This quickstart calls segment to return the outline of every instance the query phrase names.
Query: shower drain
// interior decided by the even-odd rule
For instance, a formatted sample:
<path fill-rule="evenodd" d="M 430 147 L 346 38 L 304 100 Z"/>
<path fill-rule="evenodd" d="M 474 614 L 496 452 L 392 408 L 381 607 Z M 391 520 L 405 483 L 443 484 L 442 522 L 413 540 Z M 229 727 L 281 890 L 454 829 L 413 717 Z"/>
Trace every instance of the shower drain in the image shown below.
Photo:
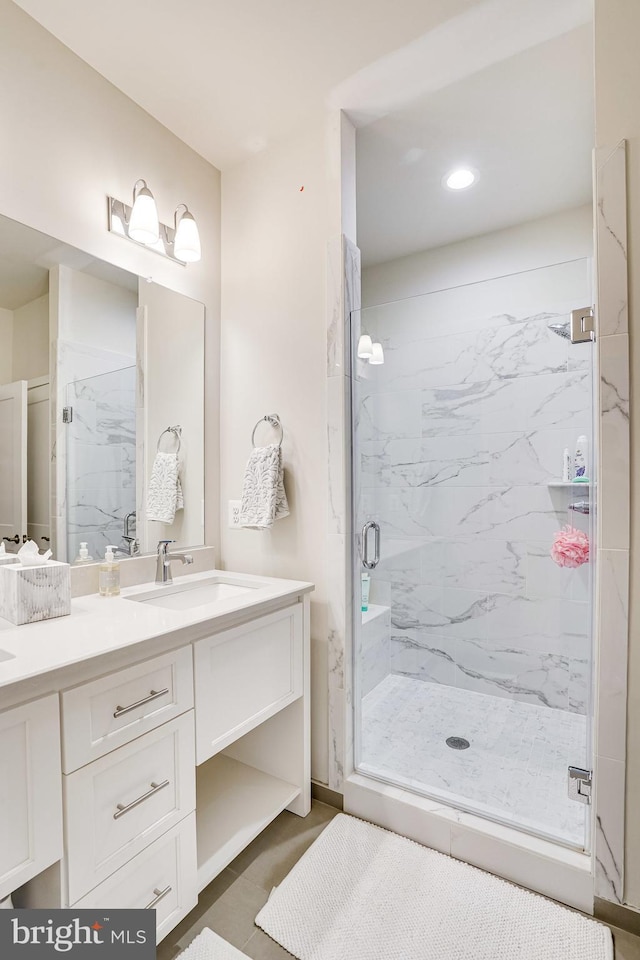
<path fill-rule="evenodd" d="M 467 739 L 460 737 L 453 736 L 446 739 L 446 745 L 451 748 L 457 750 L 462 750 L 466 749 L 470 747 L 470 743 Z"/>

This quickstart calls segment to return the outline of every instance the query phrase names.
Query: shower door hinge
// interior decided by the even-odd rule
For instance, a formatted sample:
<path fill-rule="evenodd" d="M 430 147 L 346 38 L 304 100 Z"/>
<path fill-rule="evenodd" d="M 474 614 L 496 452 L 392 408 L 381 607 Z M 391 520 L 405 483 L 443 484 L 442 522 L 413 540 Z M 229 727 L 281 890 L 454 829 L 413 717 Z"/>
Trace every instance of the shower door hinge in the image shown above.
<path fill-rule="evenodd" d="M 62 412 L 62 422 L 67 425 L 73 421 L 73 410 L 72 406 L 64 406 Z"/>
<path fill-rule="evenodd" d="M 592 772 L 593 771 L 573 766 L 569 766 L 568 771 L 568 795 L 570 799 L 586 804 L 591 804 Z"/>
<path fill-rule="evenodd" d="M 593 307 L 586 307 L 571 311 L 571 315 L 570 330 L 572 343 L 578 343 L 587 342 L 595 340 L 595 334 L 594 311 Z"/>

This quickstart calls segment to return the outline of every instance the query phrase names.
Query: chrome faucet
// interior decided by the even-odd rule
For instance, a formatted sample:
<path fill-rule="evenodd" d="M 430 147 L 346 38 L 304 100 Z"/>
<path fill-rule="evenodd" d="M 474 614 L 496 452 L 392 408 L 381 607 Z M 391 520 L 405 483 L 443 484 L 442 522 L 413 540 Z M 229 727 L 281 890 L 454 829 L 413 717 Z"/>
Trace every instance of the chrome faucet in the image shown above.
<path fill-rule="evenodd" d="M 171 561 L 175 560 L 179 560 L 184 564 L 193 564 L 193 557 L 189 554 L 174 554 L 169 552 L 169 545 L 177 541 L 173 540 L 159 540 L 157 548 L 157 562 L 155 584 L 171 584 L 173 581 L 171 570 Z"/>
<path fill-rule="evenodd" d="M 136 511 L 134 510 L 127 514 L 124 519 L 124 534 L 122 538 L 127 544 L 128 552 L 127 556 L 136 556 L 139 552 L 140 548 L 138 538 L 130 536 L 130 531 L 131 521 L 133 520 L 134 528 L 136 523 Z"/>

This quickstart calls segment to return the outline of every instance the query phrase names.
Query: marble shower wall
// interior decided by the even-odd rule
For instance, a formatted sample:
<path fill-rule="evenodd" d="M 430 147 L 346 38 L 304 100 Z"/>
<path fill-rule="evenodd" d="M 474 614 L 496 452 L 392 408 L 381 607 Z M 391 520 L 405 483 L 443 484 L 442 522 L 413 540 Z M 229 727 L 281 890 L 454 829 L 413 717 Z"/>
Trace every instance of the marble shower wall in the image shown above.
<path fill-rule="evenodd" d="M 389 672 L 584 714 L 588 704 L 591 654 L 588 564 L 575 571 L 558 568 L 548 554 L 555 533 L 569 519 L 568 504 L 575 491 L 549 488 L 548 483 L 561 478 L 563 448 L 573 451 L 579 434 L 592 434 L 592 344 L 574 345 L 549 330 L 549 322 L 567 319 L 571 310 L 591 303 L 591 261 L 579 260 L 363 310 L 360 327 L 384 344 L 384 366 L 358 365 L 357 434 L 360 451 L 358 522 L 375 517 L 382 529 L 383 559 L 373 575 L 371 601 L 391 608 Z M 589 518 L 570 514 L 576 526 L 589 530 Z"/>
<path fill-rule="evenodd" d="M 598 665 L 595 782 L 595 895 L 614 902 L 624 903 L 624 866 L 627 692 L 630 519 L 630 397 L 627 262 L 626 146 L 624 141 L 614 147 L 595 150 L 597 293 L 598 397 L 600 458 L 598 506 L 598 580 L 596 601 Z"/>
<path fill-rule="evenodd" d="M 67 387 L 67 402 L 74 410 L 73 421 L 67 428 L 67 551 L 71 562 L 77 556 L 80 542 L 86 541 L 90 555 L 95 559 L 103 558 L 107 544 L 121 545 L 126 514 L 136 509 L 136 367 L 130 365 L 118 370 L 73 382 Z"/>

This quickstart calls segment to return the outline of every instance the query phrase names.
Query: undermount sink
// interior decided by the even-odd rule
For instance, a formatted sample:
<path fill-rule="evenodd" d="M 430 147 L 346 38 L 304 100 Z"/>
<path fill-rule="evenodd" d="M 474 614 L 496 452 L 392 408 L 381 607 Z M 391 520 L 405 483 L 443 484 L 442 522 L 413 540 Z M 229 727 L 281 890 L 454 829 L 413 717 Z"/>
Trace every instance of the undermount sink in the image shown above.
<path fill-rule="evenodd" d="M 153 590 L 125 597 L 129 600 L 175 610 L 185 610 L 230 599 L 259 588 L 260 584 L 238 582 L 224 577 L 216 577 L 208 579 L 184 583 L 177 582 L 166 586 L 160 586 Z"/>

